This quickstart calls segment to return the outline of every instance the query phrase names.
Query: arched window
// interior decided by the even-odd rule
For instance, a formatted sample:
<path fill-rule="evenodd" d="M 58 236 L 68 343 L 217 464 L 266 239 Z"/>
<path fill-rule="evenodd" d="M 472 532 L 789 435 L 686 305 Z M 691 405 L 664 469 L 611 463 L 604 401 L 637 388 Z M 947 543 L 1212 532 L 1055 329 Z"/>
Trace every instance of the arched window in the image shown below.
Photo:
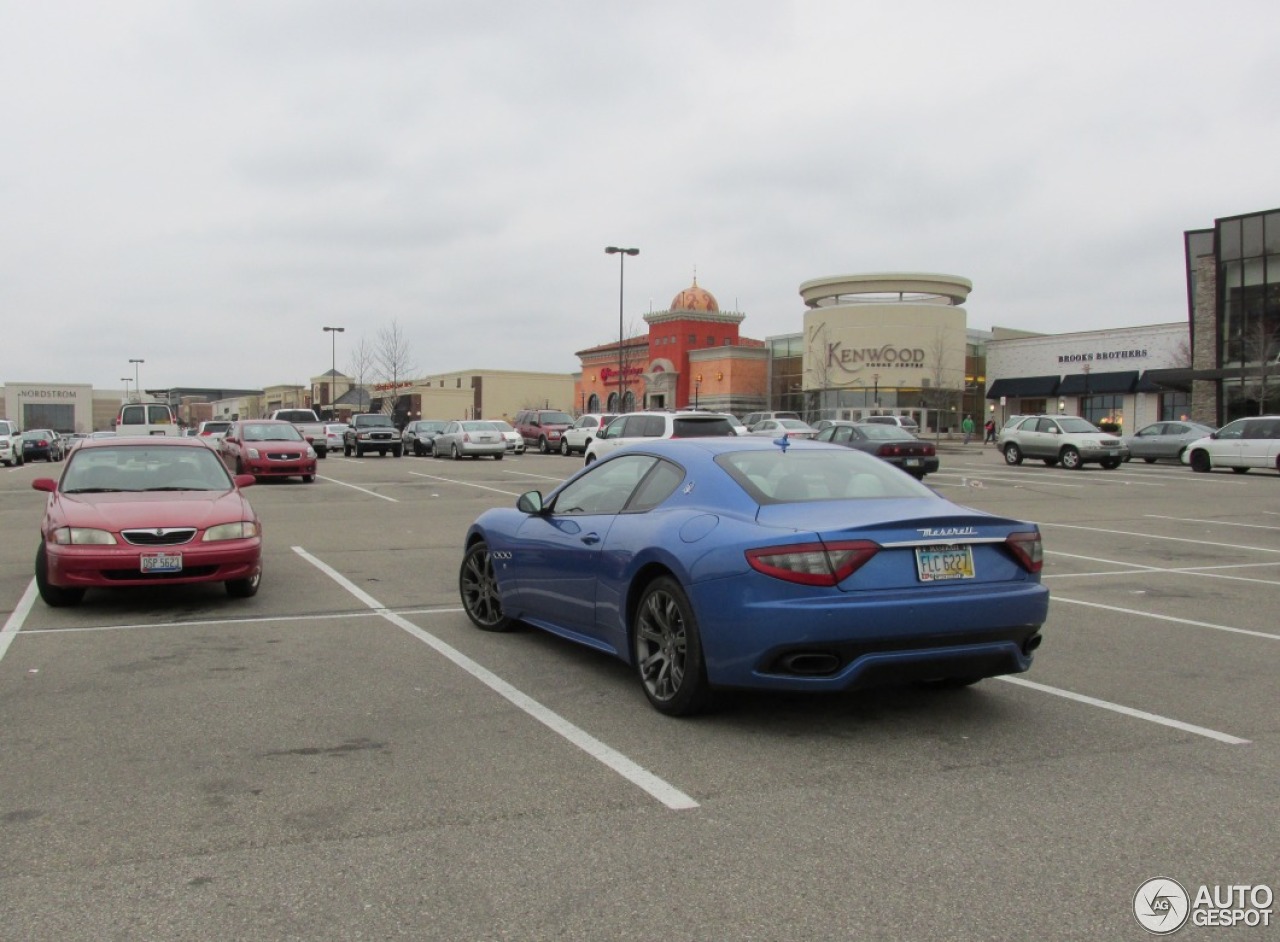
<path fill-rule="evenodd" d="M 623 412 L 627 412 L 627 413 L 635 411 L 635 401 L 633 391 L 628 390 L 625 394 L 623 401 Z"/>
<path fill-rule="evenodd" d="M 586 412 L 590 413 L 600 413 L 600 404 L 598 395 L 593 393 L 588 400 Z"/>
<path fill-rule="evenodd" d="M 616 414 L 619 411 L 617 407 L 617 393 L 609 393 L 607 412 Z"/>

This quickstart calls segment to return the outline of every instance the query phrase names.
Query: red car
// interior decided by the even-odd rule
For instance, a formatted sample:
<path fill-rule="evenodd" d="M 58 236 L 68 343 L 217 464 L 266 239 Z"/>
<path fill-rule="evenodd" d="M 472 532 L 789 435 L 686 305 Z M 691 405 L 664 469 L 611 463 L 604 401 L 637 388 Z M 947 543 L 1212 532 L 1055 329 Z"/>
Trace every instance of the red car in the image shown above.
<path fill-rule="evenodd" d="M 56 607 L 79 604 L 87 588 L 144 586 L 223 581 L 230 596 L 244 599 L 257 593 L 261 577 L 261 526 L 256 514 L 240 489 L 255 482 L 249 474 L 231 478 L 213 450 L 195 438 L 160 437 L 87 439 L 69 455 L 60 480 L 42 477 L 31 482 L 34 489 L 49 493 L 41 530 L 41 543 L 35 559 L 35 580 L 44 603 Z"/>
<path fill-rule="evenodd" d="M 313 483 L 316 471 L 317 453 L 293 424 L 282 420 L 259 419 L 234 421 L 217 444 L 218 451 L 227 468 L 237 474 L 251 474 L 256 478 L 300 476 L 305 483 Z"/>

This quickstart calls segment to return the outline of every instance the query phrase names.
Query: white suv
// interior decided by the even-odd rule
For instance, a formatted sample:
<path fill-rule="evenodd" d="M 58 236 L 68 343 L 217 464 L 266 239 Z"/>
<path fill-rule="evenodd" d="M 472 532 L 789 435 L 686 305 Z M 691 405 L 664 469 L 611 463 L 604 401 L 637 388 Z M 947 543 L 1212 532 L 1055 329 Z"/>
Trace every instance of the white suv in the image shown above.
<path fill-rule="evenodd" d="M 646 439 L 736 436 L 735 429 L 725 416 L 713 413 L 693 411 L 677 412 L 640 412 L 619 416 L 597 437 L 588 445 L 585 454 L 585 463 L 590 464 L 617 449 Z"/>
<path fill-rule="evenodd" d="M 1036 458 L 1051 466 L 1061 463 L 1064 469 L 1077 470 L 1087 463 L 1097 463 L 1107 470 L 1117 469 L 1131 454 L 1120 437 L 1102 431 L 1084 419 L 1076 416 L 1053 416 L 1041 415 L 1027 417 L 1017 424 L 1006 425 L 999 435 L 998 444 L 1008 465 L 1020 465 L 1024 458 Z"/>
<path fill-rule="evenodd" d="M 587 447 L 616 416 L 612 414 L 587 413 L 578 417 L 572 426 L 562 432 L 559 449 L 560 454 L 566 456 L 576 453 L 585 454 Z"/>
<path fill-rule="evenodd" d="M 24 465 L 23 445 L 20 431 L 16 424 L 8 420 L 0 420 L 0 461 L 7 467 Z"/>

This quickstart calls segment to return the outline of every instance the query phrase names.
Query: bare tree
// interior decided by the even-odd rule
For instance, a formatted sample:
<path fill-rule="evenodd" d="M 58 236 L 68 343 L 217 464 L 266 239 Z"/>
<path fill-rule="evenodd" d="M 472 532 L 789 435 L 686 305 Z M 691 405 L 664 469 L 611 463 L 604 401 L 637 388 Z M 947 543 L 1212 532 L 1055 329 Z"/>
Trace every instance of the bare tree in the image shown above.
<path fill-rule="evenodd" d="M 926 408 L 937 412 L 935 419 L 935 432 L 940 431 L 944 419 L 957 411 L 964 397 L 964 371 L 950 366 L 950 352 L 943 329 L 937 328 L 929 346 L 930 366 L 927 385 L 922 389 L 922 399 Z"/>
<path fill-rule="evenodd" d="M 410 378 L 417 367 L 412 363 L 408 339 L 398 321 L 393 320 L 389 326 L 380 330 L 372 354 L 373 363 L 381 381 L 389 386 L 388 395 L 383 396 L 383 413 L 394 414 L 400 398 L 400 383 Z"/>
<path fill-rule="evenodd" d="M 839 411 L 834 411 L 831 416 L 820 415 L 820 405 L 823 393 L 832 387 L 831 353 L 826 322 L 811 326 L 807 332 L 806 343 L 808 350 L 807 361 L 811 378 L 805 376 L 804 381 L 810 391 L 806 397 L 805 418 L 810 422 L 826 417 L 835 417 Z"/>
<path fill-rule="evenodd" d="M 356 379 L 358 388 L 362 397 L 361 408 L 365 407 L 363 402 L 368 395 L 368 388 L 367 384 L 373 377 L 375 361 L 374 351 L 366 337 L 362 336 L 350 351 L 348 373 Z"/>

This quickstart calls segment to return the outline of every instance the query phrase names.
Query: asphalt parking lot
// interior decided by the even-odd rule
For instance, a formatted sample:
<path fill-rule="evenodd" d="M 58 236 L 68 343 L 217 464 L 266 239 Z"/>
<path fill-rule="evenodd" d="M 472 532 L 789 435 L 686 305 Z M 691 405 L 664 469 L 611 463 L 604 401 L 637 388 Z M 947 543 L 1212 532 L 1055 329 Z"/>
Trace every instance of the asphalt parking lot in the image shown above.
<path fill-rule="evenodd" d="M 219 587 L 90 594 L 78 609 L 49 609 L 35 596 L 31 570 L 44 498 L 29 482 L 61 468 L 39 464 L 0 472 L 0 834 L 0 938 L 20 940 L 186 939 L 713 940 L 1147 938 L 1132 909 L 1140 885 L 1162 875 L 1189 887 L 1276 884 L 1280 830 L 1280 474 L 1196 474 L 1169 463 L 1070 472 L 1033 463 L 1008 468 L 992 447 L 950 448 L 929 483 L 958 502 L 1036 521 L 1043 528 L 1052 609 L 1032 671 L 958 691 L 889 690 L 822 698 L 733 694 L 711 715 L 683 722 L 654 713 L 625 665 L 532 630 L 494 636 L 473 629 L 458 605 L 456 574 L 464 528 L 482 510 L 561 481 L 582 459 L 533 454 L 496 461 L 328 457 L 315 484 L 267 482 L 248 491 L 264 522 L 267 568 L 257 597 L 233 601 Z M 1177 938 L 1268 939 L 1277 929 L 1186 925 Z"/>

